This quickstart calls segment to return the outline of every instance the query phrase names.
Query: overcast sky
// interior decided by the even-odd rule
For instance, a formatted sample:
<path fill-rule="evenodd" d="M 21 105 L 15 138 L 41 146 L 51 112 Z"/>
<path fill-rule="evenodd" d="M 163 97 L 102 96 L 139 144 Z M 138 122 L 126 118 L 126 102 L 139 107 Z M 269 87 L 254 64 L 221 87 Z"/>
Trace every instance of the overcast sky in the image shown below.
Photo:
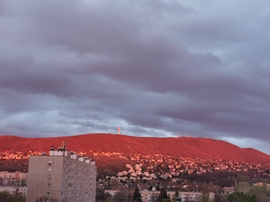
<path fill-rule="evenodd" d="M 117 128 L 121 126 L 121 133 L 126 135 L 163 137 L 181 135 L 187 135 L 197 137 L 208 137 L 225 140 L 242 147 L 252 147 L 270 154 L 270 81 L 270 36 L 269 31 L 270 5 L 268 0 L 255 1 L 251 0 L 210 0 L 116 0 L 39 0 L 0 0 L 0 133 L 28 137 L 45 137 L 73 135 L 88 133 L 117 133 Z"/>

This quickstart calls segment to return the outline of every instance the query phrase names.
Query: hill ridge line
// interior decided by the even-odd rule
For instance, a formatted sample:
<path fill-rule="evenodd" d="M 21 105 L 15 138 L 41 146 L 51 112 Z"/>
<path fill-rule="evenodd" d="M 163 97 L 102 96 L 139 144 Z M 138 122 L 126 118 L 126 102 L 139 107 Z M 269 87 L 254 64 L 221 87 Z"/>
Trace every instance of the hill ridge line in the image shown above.
<path fill-rule="evenodd" d="M 31 137 L 31 138 L 15 136 L 0 136 L 0 152 L 3 151 L 14 150 L 22 152 L 26 152 L 30 150 L 35 151 L 48 151 L 51 146 L 60 146 L 62 141 L 66 141 L 68 150 L 88 152 L 90 151 L 101 152 L 112 152 L 129 153 L 131 154 L 136 153 L 149 155 L 156 154 L 175 156 L 180 156 L 193 158 L 214 159 L 222 159 L 226 160 L 256 162 L 270 163 L 270 156 L 260 151 L 253 148 L 241 148 L 231 143 L 225 141 L 210 138 L 196 137 L 148 137 L 134 136 L 104 133 L 92 133 L 88 134 L 82 134 L 70 136 L 50 137 Z"/>

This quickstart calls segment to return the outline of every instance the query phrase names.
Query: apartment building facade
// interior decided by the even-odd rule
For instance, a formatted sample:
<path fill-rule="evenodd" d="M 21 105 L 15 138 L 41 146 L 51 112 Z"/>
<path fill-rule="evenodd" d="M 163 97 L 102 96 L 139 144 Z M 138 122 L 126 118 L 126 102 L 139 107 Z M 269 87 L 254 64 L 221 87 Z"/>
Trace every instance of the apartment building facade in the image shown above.
<path fill-rule="evenodd" d="M 194 202 L 198 202 L 200 201 L 202 196 L 202 192 L 179 192 L 178 198 L 177 196 L 178 201 L 185 202 L 191 201 Z M 152 202 L 156 201 L 160 193 L 160 191 L 155 191 L 141 190 L 140 192 L 142 197 L 142 201 L 145 202 Z M 107 193 L 111 195 L 111 196 L 115 196 L 116 193 L 120 192 L 120 190 L 105 190 L 105 193 Z M 215 197 L 215 193 L 211 192 L 208 193 L 209 199 L 210 201 L 214 201 Z M 175 192 L 176 191 L 167 191 L 167 195 L 172 199 L 174 198 Z"/>
<path fill-rule="evenodd" d="M 95 202 L 96 188 L 96 175 L 97 169 L 94 161 L 88 158 L 66 150 L 64 146 L 56 150 L 52 146 L 49 155 L 30 156 L 29 163 L 28 177 L 27 184 L 27 193 L 26 202 L 31 202 L 35 201 L 38 197 L 44 197 L 48 199 L 56 199 L 60 202 L 79 202 L 83 201 L 88 202 Z"/>

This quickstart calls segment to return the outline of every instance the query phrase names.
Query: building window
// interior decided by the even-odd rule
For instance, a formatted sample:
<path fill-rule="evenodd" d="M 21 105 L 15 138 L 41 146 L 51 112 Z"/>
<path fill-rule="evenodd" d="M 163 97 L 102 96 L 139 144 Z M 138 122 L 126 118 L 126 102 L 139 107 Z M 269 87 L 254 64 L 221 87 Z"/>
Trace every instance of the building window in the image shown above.
<path fill-rule="evenodd" d="M 48 175 L 47 179 L 50 180 L 51 179 L 51 175 Z"/>
<path fill-rule="evenodd" d="M 48 165 L 52 165 L 52 163 L 54 162 L 50 161 L 49 160 Z"/>
<path fill-rule="evenodd" d="M 46 191 L 48 192 L 45 194 L 50 195 L 50 191 Z"/>
<path fill-rule="evenodd" d="M 48 171 L 51 172 L 52 170 L 51 166 L 50 168 L 49 166 Z"/>
<path fill-rule="evenodd" d="M 51 183 L 48 183 L 47 186 L 49 189 L 51 187 Z"/>

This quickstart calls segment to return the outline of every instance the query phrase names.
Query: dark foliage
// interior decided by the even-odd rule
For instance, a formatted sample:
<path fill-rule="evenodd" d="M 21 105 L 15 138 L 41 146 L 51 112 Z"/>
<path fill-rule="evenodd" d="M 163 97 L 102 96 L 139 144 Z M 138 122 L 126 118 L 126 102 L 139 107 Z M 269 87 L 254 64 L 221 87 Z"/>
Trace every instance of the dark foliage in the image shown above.
<path fill-rule="evenodd" d="M 167 196 L 167 191 L 165 189 L 161 189 L 160 192 L 159 196 L 158 197 L 157 202 L 161 202 L 165 199 L 170 199 L 168 195 Z"/>
<path fill-rule="evenodd" d="M 136 202 L 142 202 L 142 197 L 139 189 L 137 188 L 136 188 L 133 194 L 133 200 L 131 201 Z"/>
<path fill-rule="evenodd" d="M 20 195 L 14 195 L 7 192 L 0 192 L 0 202 L 25 202 L 25 197 Z"/>
<path fill-rule="evenodd" d="M 256 196 L 255 194 L 252 194 L 240 192 L 235 192 L 233 193 L 228 195 L 227 199 L 232 202 L 255 202 L 257 201 Z"/>

